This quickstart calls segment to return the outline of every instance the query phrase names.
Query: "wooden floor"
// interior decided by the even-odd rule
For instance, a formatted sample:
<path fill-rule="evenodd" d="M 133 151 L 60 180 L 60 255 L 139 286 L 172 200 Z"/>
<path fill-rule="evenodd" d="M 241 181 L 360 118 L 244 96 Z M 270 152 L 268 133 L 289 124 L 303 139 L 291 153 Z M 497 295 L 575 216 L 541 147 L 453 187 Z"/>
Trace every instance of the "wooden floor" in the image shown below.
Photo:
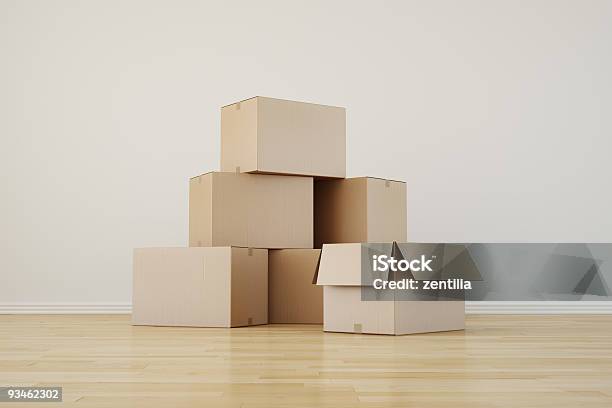
<path fill-rule="evenodd" d="M 0 316 L 0 385 L 58 385 L 64 387 L 64 405 L 107 407 L 137 406 L 156 407 L 230 406 L 235 407 L 356 407 L 575 407 L 612 407 L 612 316 L 468 316 L 466 331 L 397 337 L 387 336 L 323 333 L 320 326 L 264 326 L 234 329 L 210 329 L 131 327 L 128 316 L 5 316 Z M 18 407 L 42 405 L 19 403 Z M 11 404 L 0 402 L 0 408 Z"/>

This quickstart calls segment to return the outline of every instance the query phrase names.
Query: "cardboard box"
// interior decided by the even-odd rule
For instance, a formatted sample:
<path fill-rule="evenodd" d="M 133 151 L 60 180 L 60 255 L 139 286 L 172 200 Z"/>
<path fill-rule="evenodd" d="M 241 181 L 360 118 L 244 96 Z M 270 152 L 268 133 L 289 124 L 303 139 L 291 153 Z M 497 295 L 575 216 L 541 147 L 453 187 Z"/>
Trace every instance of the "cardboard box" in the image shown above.
<path fill-rule="evenodd" d="M 394 300 L 362 301 L 362 290 L 376 290 L 371 287 L 362 287 L 361 267 L 362 257 L 362 244 L 332 244 L 323 246 L 316 282 L 324 287 L 324 331 L 335 332 L 400 335 L 405 334 L 458 330 L 464 330 L 464 301 L 416 301 Z"/>
<path fill-rule="evenodd" d="M 407 240 L 406 184 L 404 182 L 368 177 L 360 177 L 338 180 L 315 180 L 314 185 L 314 248 L 321 248 L 322 244 L 333 243 L 402 242 Z"/>
<path fill-rule="evenodd" d="M 221 170 L 232 172 L 249 172 L 303 175 L 321 177 L 346 177 L 346 115 L 345 108 L 277 99 L 259 96 L 226 106 L 221 109 Z"/>
<path fill-rule="evenodd" d="M 318 264 L 321 250 L 315 249 L 281 249 L 269 251 L 269 273 L 268 278 L 269 286 L 268 299 L 269 323 L 290 324 L 323 324 L 323 288 L 314 284 L 313 280 Z"/>
<path fill-rule="evenodd" d="M 267 274 L 268 256 L 266 249 L 259 249 L 228 247 L 210 247 L 206 248 L 147 248 L 134 250 L 133 291 L 132 324 L 137 325 L 214 327 L 234 327 L 266 324 L 268 320 L 267 300 L 268 284 Z"/>
<path fill-rule="evenodd" d="M 189 198 L 189 246 L 231 246 L 266 248 L 313 248 L 313 178 L 307 177 L 249 174 L 212 172 L 191 179 Z"/>

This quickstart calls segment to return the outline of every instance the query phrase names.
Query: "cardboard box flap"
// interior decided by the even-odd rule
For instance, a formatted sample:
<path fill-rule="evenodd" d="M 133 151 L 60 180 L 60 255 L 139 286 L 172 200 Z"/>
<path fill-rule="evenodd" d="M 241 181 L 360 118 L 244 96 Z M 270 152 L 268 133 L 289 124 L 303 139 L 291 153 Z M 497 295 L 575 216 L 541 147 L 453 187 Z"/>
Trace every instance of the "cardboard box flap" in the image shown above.
<path fill-rule="evenodd" d="M 320 264 L 321 262 L 321 257 L 322 251 L 319 251 L 319 253 L 317 261 L 315 268 L 315 272 L 312 280 L 312 284 L 315 285 L 317 284 L 318 277 Z"/>
<path fill-rule="evenodd" d="M 397 242 L 393 240 L 391 252 L 391 257 L 399 261 L 402 260 L 406 260 L 406 259 L 401 250 Z M 415 278 L 411 270 L 407 270 L 406 272 L 403 272 L 403 278 L 411 279 L 415 279 Z"/>
<path fill-rule="evenodd" d="M 324 244 L 321 253 L 320 261 L 316 274 L 316 285 L 344 286 L 361 286 L 361 243 L 349 243 L 347 244 Z"/>

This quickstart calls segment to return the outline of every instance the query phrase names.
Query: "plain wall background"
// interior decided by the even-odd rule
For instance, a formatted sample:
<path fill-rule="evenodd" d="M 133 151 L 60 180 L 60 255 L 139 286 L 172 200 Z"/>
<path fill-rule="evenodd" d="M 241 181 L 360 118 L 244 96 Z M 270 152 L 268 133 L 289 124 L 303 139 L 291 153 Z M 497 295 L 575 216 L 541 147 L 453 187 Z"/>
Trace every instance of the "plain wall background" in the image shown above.
<path fill-rule="evenodd" d="M 400 1 L 386 2 L 276 1 L 16 1 L 0 0 L 0 180 L 3 188 L 0 203 L 0 303 L 129 303 L 131 299 L 132 247 L 187 245 L 188 177 L 219 168 L 220 106 L 248 97 L 260 95 L 347 106 L 347 175 L 371 175 L 408 181 L 408 234 L 411 241 L 462 241 L 593 242 L 612 241 L 612 159 L 612 1 Z"/>

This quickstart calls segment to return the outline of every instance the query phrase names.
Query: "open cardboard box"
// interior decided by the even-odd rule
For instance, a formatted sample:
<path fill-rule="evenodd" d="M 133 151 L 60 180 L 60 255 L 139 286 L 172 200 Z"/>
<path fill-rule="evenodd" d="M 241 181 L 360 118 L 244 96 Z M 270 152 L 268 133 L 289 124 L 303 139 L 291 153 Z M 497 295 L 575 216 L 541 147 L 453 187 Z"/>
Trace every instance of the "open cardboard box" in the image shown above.
<path fill-rule="evenodd" d="M 348 243 L 346 244 L 327 244 L 323 245 L 319 267 L 315 279 L 316 284 L 324 287 L 324 331 L 337 332 L 380 334 L 396 335 L 455 330 L 464 330 L 464 301 L 460 300 L 439 301 L 409 300 L 397 300 L 392 293 L 388 292 L 383 295 L 388 297 L 370 301 L 362 300 L 363 291 L 373 299 L 379 297 L 373 287 L 363 286 L 362 273 L 362 243 Z"/>

